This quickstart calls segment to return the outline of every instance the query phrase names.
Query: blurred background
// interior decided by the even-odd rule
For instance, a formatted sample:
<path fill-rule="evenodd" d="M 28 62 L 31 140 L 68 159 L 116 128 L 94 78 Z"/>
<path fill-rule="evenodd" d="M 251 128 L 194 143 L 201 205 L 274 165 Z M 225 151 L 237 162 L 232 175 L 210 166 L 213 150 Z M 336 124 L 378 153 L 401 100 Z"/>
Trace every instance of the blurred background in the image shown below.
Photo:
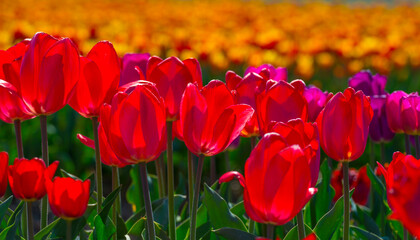
<path fill-rule="evenodd" d="M 121 57 L 126 53 L 148 53 L 162 57 L 176 56 L 182 59 L 193 57 L 201 61 L 204 83 L 216 78 L 223 80 L 227 70 L 233 70 L 241 75 L 248 66 L 258 66 L 265 63 L 288 68 L 290 80 L 299 78 L 330 92 L 343 91 L 347 86 L 348 77 L 363 69 L 370 69 L 374 73 L 380 73 L 388 76 L 387 92 L 399 89 L 409 92 L 417 91 L 420 86 L 420 4 L 415 1 L 274 1 L 206 0 L 202 1 L 176 0 L 168 1 L 114 0 L 0 0 L 0 49 L 6 49 L 21 40 L 32 36 L 40 30 L 58 37 L 70 37 L 80 49 L 81 54 L 86 54 L 94 44 L 101 40 L 110 40 Z M 68 106 L 48 118 L 48 129 L 51 161 L 59 159 L 61 168 L 82 178 L 89 176 L 94 171 L 94 151 L 81 144 L 76 138 L 77 133 L 93 137 L 91 121 L 80 116 Z M 25 157 L 41 157 L 41 138 L 38 118 L 22 123 Z M 0 123 L 0 150 L 9 152 L 12 161 L 17 155 L 12 125 Z M 186 149 L 180 141 L 174 143 L 177 183 L 186 182 L 187 171 Z M 230 152 L 231 168 L 242 171 L 244 163 L 250 152 L 248 139 L 242 139 L 238 149 Z M 393 151 L 403 149 L 402 136 L 397 136 L 387 147 L 388 162 Z M 124 192 L 129 191 L 131 167 L 125 167 L 121 173 Z M 217 176 L 227 169 L 222 153 L 214 162 L 217 166 Z M 104 166 L 105 186 L 111 187 L 110 167 Z M 209 159 L 204 170 L 204 178 L 211 182 L 210 163 Z M 367 151 L 356 165 L 363 165 L 369 160 Z M 186 185 L 178 184 L 177 193 L 185 193 Z M 149 172 L 154 173 L 154 165 L 149 163 Z M 111 189 L 105 189 L 105 194 L 109 193 Z M 379 156 L 379 148 L 374 152 Z"/>

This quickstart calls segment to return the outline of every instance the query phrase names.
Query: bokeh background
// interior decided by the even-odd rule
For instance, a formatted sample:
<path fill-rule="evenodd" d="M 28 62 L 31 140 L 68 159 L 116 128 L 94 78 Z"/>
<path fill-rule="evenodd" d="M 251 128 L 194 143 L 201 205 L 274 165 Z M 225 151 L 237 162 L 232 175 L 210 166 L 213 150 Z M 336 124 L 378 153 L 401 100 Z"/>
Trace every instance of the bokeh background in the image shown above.
<path fill-rule="evenodd" d="M 110 40 L 121 57 L 126 53 L 148 53 L 162 57 L 176 56 L 182 59 L 193 57 L 200 60 L 205 83 L 215 78 L 223 80 L 227 70 L 233 70 L 241 75 L 248 66 L 256 66 L 266 63 L 289 68 L 289 80 L 298 78 L 334 93 L 346 89 L 348 77 L 363 69 L 369 69 L 373 72 L 388 75 L 386 91 L 390 92 L 399 89 L 409 92 L 418 91 L 420 84 L 420 4 L 415 1 L 274 1 L 206 0 L 202 1 L 182 0 L 161 1 L 123 0 L 0 0 L 0 49 L 5 49 L 39 31 L 43 31 L 58 37 L 70 37 L 80 49 L 81 54 L 86 54 L 94 44 L 101 40 Z M 76 138 L 77 132 L 93 137 L 91 121 L 81 117 L 68 106 L 48 118 L 48 129 L 51 160 L 59 160 L 61 168 L 82 178 L 89 176 L 94 171 L 94 152 L 80 143 Z M 22 123 L 25 157 L 41 157 L 41 138 L 38 118 Z M 186 149 L 181 142 L 175 142 L 174 148 L 178 193 L 185 193 L 185 181 L 187 174 Z M 0 123 L 0 150 L 9 152 L 12 161 L 17 155 L 13 126 L 5 123 Z M 238 150 L 230 152 L 231 168 L 241 170 L 250 152 L 248 139 L 242 139 Z M 217 175 L 224 173 L 226 164 L 222 154 L 215 159 L 206 161 L 203 178 L 210 182 L 212 177 L 209 170 L 211 162 L 217 165 Z M 401 136 L 397 136 L 386 148 L 389 162 L 393 151 L 404 149 Z M 124 194 L 131 187 L 130 167 L 125 167 L 121 173 Z M 111 187 L 110 168 L 104 165 L 105 186 Z M 363 158 L 352 165 L 363 165 L 368 161 L 370 148 L 369 144 Z M 153 174 L 155 168 L 151 163 L 148 170 Z M 372 153 L 379 156 L 379 148 Z M 105 189 L 105 194 L 109 193 L 110 189 Z"/>

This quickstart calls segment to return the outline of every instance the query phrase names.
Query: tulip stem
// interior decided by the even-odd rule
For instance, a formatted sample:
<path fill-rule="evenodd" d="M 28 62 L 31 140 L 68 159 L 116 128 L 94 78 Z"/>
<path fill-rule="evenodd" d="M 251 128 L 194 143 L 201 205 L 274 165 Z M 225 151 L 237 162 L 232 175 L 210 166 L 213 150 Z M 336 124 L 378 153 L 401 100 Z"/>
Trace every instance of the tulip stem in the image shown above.
<path fill-rule="evenodd" d="M 32 206 L 32 202 L 26 202 L 27 218 L 27 235 L 29 240 L 33 240 L 34 238 L 34 230 L 33 221 Z"/>
<path fill-rule="evenodd" d="M 13 121 L 14 125 L 16 141 L 16 144 L 18 152 L 18 158 L 20 159 L 24 158 L 23 148 L 21 132 L 21 120 L 17 119 Z M 22 230 L 23 236 L 26 240 L 27 236 L 27 232 L 25 229 L 26 226 L 27 228 L 27 211 L 26 207 L 24 207 L 22 215 Z"/>
<path fill-rule="evenodd" d="M 266 235 L 268 239 L 272 240 L 274 236 L 274 225 L 270 224 L 265 225 L 267 226 L 266 233 L 268 235 Z"/>
<path fill-rule="evenodd" d="M 200 195 L 200 187 L 202 172 L 204 159 L 204 155 L 200 154 L 199 156 L 197 168 L 197 172 L 195 182 L 195 187 L 194 194 L 192 211 L 190 219 L 190 240 L 196 240 L 196 223 L 197 213 L 198 203 Z"/>
<path fill-rule="evenodd" d="M 67 220 L 66 223 L 66 228 L 67 226 L 66 233 L 66 240 L 72 240 L 72 222 L 71 220 Z"/>
<path fill-rule="evenodd" d="M 173 153 L 172 130 L 172 123 L 171 121 L 167 121 L 167 156 L 167 167 L 168 199 L 168 205 L 169 231 L 169 235 L 170 239 L 175 240 L 176 240 L 175 221 L 174 198 L 174 178 L 173 173 L 174 175 L 173 164 Z"/>
<path fill-rule="evenodd" d="M 371 138 L 370 139 L 370 165 L 373 169 L 376 164 L 375 159 L 375 154 L 374 147 L 375 145 Z M 374 204 L 376 200 L 375 197 L 375 192 L 373 186 L 370 190 L 370 194 L 369 203 L 372 210 L 374 205 Z"/>
<path fill-rule="evenodd" d="M 250 217 L 249 219 L 249 223 L 248 232 L 252 234 L 254 233 L 255 226 L 255 222 Z M 255 148 L 256 144 L 256 140 L 257 140 L 255 136 L 252 136 L 250 139 L 251 151 Z"/>
<path fill-rule="evenodd" d="M 385 222 L 384 205 L 382 201 L 380 204 L 380 210 L 381 226 L 382 234 L 384 234 L 384 236 L 386 231 Z M 380 143 L 381 153 L 381 164 L 384 164 L 386 162 L 385 143 L 383 142 Z M 386 196 L 381 196 L 382 198 L 380 199 L 386 199 Z"/>
<path fill-rule="evenodd" d="M 415 138 L 416 154 L 416 158 L 419 159 L 420 157 L 420 147 L 419 136 L 414 136 Z"/>
<path fill-rule="evenodd" d="M 230 162 L 229 151 L 230 150 L 226 150 L 224 153 L 225 163 L 226 164 L 225 167 L 225 172 L 229 172 L 231 168 Z M 227 198 L 228 204 L 231 200 L 231 191 L 229 183 L 228 182 L 225 184 L 229 184 L 227 185 L 228 187 Z"/>
<path fill-rule="evenodd" d="M 114 203 L 112 207 L 113 209 L 113 221 L 115 225 L 116 229 L 116 231 L 114 234 L 114 239 L 117 239 L 118 226 L 117 219 L 119 212 L 120 214 L 121 208 L 121 193 L 119 193 L 117 198 Z M 119 174 L 119 170 L 117 166 L 112 166 L 112 189 L 113 191 L 119 187 L 120 185 Z"/>
<path fill-rule="evenodd" d="M 210 183 L 213 184 L 216 180 L 216 174 L 217 176 L 216 169 L 216 161 L 215 156 L 211 156 L 210 159 Z"/>
<path fill-rule="evenodd" d="M 97 210 L 98 214 L 101 211 L 102 205 L 103 188 L 102 183 L 102 167 L 100 155 L 98 129 L 99 122 L 97 117 L 93 117 L 91 118 L 92 122 L 94 138 L 95 148 L 96 173 L 95 171 L 96 179 L 97 200 Z"/>
<path fill-rule="evenodd" d="M 298 235 L 298 239 L 302 240 L 303 239 L 306 237 L 305 230 L 304 222 L 303 217 L 303 211 L 301 210 L 297 215 L 297 221 Z"/>
<path fill-rule="evenodd" d="M 42 144 L 42 157 L 47 167 L 49 166 L 49 162 L 48 143 L 47 122 L 47 116 L 45 115 L 40 115 L 41 136 Z M 48 199 L 47 195 L 42 198 L 41 203 L 41 229 L 45 228 L 48 224 Z"/>
<path fill-rule="evenodd" d="M 139 164 L 141 181 L 142 183 L 142 188 L 144 200 L 145 208 L 146 212 L 147 226 L 148 239 L 153 240 L 155 239 L 155 234 L 154 221 L 151 202 L 149 189 L 147 175 L 147 169 L 146 162 L 140 162 Z"/>
<path fill-rule="evenodd" d="M 342 162 L 343 168 L 343 184 L 344 204 L 344 217 L 343 234 L 343 238 L 344 240 L 348 240 L 349 238 L 349 234 L 350 214 L 349 195 L 349 163 L 348 161 L 344 161 Z"/>
<path fill-rule="evenodd" d="M 403 238 L 404 240 L 408 240 L 408 232 L 406 228 L 404 228 L 403 231 Z"/>
<path fill-rule="evenodd" d="M 194 186 L 193 188 L 194 182 L 194 169 L 193 164 L 192 153 L 188 150 L 187 156 L 188 160 L 188 192 L 189 208 L 189 212 L 190 218 L 192 213 L 193 200 L 193 196 L 194 192 L 193 193 Z"/>
<path fill-rule="evenodd" d="M 406 154 L 411 154 L 410 145 L 409 135 L 405 134 L 405 146 Z"/>
<path fill-rule="evenodd" d="M 160 156 L 154 161 L 155 165 L 156 173 L 158 182 L 158 186 L 159 198 L 163 198 L 165 194 L 164 193 L 165 191 L 163 186 L 163 182 L 161 168 L 161 164 L 160 160 L 161 156 Z"/>

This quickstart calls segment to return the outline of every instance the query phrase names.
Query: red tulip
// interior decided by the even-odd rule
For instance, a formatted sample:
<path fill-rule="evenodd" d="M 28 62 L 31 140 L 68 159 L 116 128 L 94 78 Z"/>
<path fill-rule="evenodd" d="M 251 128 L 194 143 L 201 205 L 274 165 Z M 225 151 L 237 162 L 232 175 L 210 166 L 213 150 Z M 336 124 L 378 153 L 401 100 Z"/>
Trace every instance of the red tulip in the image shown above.
<path fill-rule="evenodd" d="M 402 222 L 405 228 L 418 238 L 420 237 L 420 216 L 419 212 L 420 192 L 420 161 L 410 155 L 406 155 L 400 152 L 395 152 L 387 170 L 378 162 L 379 168 L 385 178 L 387 191 L 387 197 L 389 205 L 393 212 L 390 217 L 390 218 L 398 220 Z"/>
<path fill-rule="evenodd" d="M 117 91 L 120 78 L 120 61 L 111 42 L 103 41 L 96 44 L 91 50 L 86 57 L 80 57 L 80 78 L 76 86 L 74 93 L 69 102 L 69 105 L 84 117 L 88 118 L 99 116 L 100 107 L 105 103 L 110 103 L 113 96 Z"/>
<path fill-rule="evenodd" d="M 246 104 L 250 106 L 255 110 L 256 108 L 256 96 L 260 93 L 265 89 L 266 80 L 261 76 L 256 73 L 252 72 L 248 73 L 243 79 L 232 71 L 228 71 L 226 74 L 226 83 L 227 87 L 231 90 L 235 97 L 235 103 L 242 104 Z M 260 136 L 257 118 L 255 111 L 251 119 L 246 124 L 244 128 L 240 134 L 244 137 Z"/>
<path fill-rule="evenodd" d="M 166 117 L 168 121 L 173 121 L 179 119 L 179 112 L 181 99 L 185 89 L 189 83 L 196 83 L 201 89 L 202 83 L 201 69 L 198 61 L 192 58 L 182 61 L 175 57 L 171 57 L 164 60 L 157 57 L 151 57 L 147 63 L 146 79 L 156 84 L 156 86 L 160 94 L 164 99 L 166 106 Z"/>
<path fill-rule="evenodd" d="M 188 85 L 182 98 L 180 110 L 180 123 L 182 130 L 184 141 L 188 149 L 193 153 L 197 155 L 213 156 L 225 150 L 230 144 L 240 133 L 247 121 L 251 118 L 254 111 L 249 105 L 239 104 L 234 104 L 234 100 L 232 95 L 224 83 L 218 80 L 213 80 L 200 91 L 196 85 L 192 83 Z"/>
<path fill-rule="evenodd" d="M 132 164 L 151 161 L 158 157 L 162 151 L 166 149 L 166 130 L 165 107 L 164 100 L 160 97 L 156 88 L 153 84 L 146 82 L 131 89 L 126 89 L 132 93 L 120 92 L 115 95 L 110 105 L 104 105 L 101 109 L 99 130 L 101 155 L 102 153 L 104 158 L 109 157 L 111 165 Z M 115 154 L 115 159 L 112 154 Z"/>
<path fill-rule="evenodd" d="M 8 177 L 10 186 L 14 196 L 19 199 L 26 201 L 35 201 L 43 198 L 46 193 L 45 180 L 47 179 L 51 179 L 54 175 L 59 163 L 58 161 L 53 162 L 49 167 L 46 167 L 43 159 L 35 158 L 31 160 L 25 159 L 20 159 L 16 158 L 13 165 L 8 166 Z"/>
<path fill-rule="evenodd" d="M 23 121 L 34 117 L 29 110 L 18 93 L 18 90 L 16 86 L 20 86 L 19 81 L 20 69 L 22 60 L 22 56 L 25 52 L 29 41 L 23 41 L 10 48 L 6 51 L 0 51 L 0 119 L 8 123 L 13 123 L 14 120 L 19 120 Z"/>
<path fill-rule="evenodd" d="M 361 205 L 366 205 L 369 196 L 371 183 L 369 177 L 368 179 L 366 167 L 363 167 L 358 170 L 354 169 L 349 169 L 349 181 L 350 189 L 355 188 L 352 198 L 355 202 Z M 343 181 L 343 171 L 340 166 L 340 168 L 334 171 L 331 180 L 331 184 L 335 191 L 335 195 L 333 200 L 336 201 L 342 196 L 343 192 L 342 179 Z"/>
<path fill-rule="evenodd" d="M 30 43 L 28 49 L 23 57 L 20 74 L 20 86 L 16 86 L 24 101 L 34 115 L 49 115 L 59 110 L 66 105 L 79 78 L 79 54 L 77 49 L 70 39 L 66 38 L 58 40 L 47 34 L 42 33 L 35 34 Z"/>
<path fill-rule="evenodd" d="M 365 149 L 369 130 L 369 125 L 373 116 L 373 111 L 371 107 L 369 98 L 364 95 L 362 91 L 355 92 L 354 89 L 349 87 L 342 93 L 337 93 L 326 105 L 317 118 L 317 125 L 319 130 L 321 146 L 327 155 L 338 161 L 344 160 L 345 161 L 355 160 L 361 156 Z"/>
<path fill-rule="evenodd" d="M 5 194 L 7 187 L 7 182 L 8 172 L 7 174 L 8 166 L 8 153 L 6 152 L 0 152 L 0 197 L 1 197 Z"/>
<path fill-rule="evenodd" d="M 90 195 L 90 180 L 88 179 L 83 182 L 80 180 L 75 180 L 72 178 L 66 177 L 68 178 L 55 177 L 54 180 L 48 179 L 46 181 L 46 185 L 48 194 L 48 198 L 51 209 L 54 214 L 58 217 L 62 218 L 66 220 L 72 220 L 81 217 L 86 211 Z"/>
<path fill-rule="evenodd" d="M 400 114 L 402 126 L 403 132 L 409 135 L 420 135 L 420 96 L 406 96 L 401 98 L 400 103 Z"/>
<path fill-rule="evenodd" d="M 247 215 L 256 222 L 280 225 L 287 223 L 301 210 L 316 192 L 316 189 L 311 187 L 311 172 L 309 164 L 311 155 L 306 152 L 298 145 L 288 145 L 282 136 L 277 133 L 267 133 L 259 142 L 252 152 L 245 165 L 245 177 L 241 174 L 237 172 L 229 172 L 223 175 L 218 182 L 227 182 L 236 177 L 244 188 L 244 204 Z"/>
<path fill-rule="evenodd" d="M 311 173 L 311 187 L 314 187 L 316 184 L 318 179 L 320 160 L 320 148 L 318 130 L 316 123 L 306 123 L 299 119 L 293 119 L 286 123 L 280 122 L 275 124 L 270 130 L 270 131 L 279 133 L 284 139 L 288 145 L 299 145 L 302 150 L 311 157 L 308 162 L 310 167 Z"/>
<path fill-rule="evenodd" d="M 308 118 L 308 104 L 303 95 L 305 84 L 302 80 L 296 80 L 289 83 L 282 81 L 276 82 L 272 81 L 268 81 L 265 91 L 258 95 L 256 99 L 256 113 L 259 125 L 260 134 L 264 134 L 268 131 L 268 127 L 274 122 L 286 122 L 292 119 L 299 118 L 306 122 Z"/>

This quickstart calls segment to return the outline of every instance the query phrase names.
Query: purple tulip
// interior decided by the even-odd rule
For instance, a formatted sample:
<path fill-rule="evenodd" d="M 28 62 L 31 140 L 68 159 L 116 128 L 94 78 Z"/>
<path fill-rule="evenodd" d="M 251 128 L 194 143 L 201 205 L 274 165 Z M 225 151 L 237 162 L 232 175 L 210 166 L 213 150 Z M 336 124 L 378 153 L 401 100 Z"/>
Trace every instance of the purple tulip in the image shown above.
<path fill-rule="evenodd" d="M 349 86 L 353 88 L 357 91 L 362 90 L 365 95 L 370 96 L 381 95 L 385 94 L 385 86 L 387 81 L 387 77 L 379 74 L 372 76 L 371 72 L 368 70 L 362 70 L 349 79 Z"/>
<path fill-rule="evenodd" d="M 123 56 L 122 61 L 122 68 L 119 86 L 121 86 L 134 81 L 139 80 L 145 80 L 147 63 L 149 58 L 150 58 L 150 54 L 148 53 L 139 53 L 141 54 L 128 53 Z"/>
<path fill-rule="evenodd" d="M 395 133 L 391 131 L 388 122 L 387 118 L 386 107 L 387 95 L 380 95 L 371 97 L 371 106 L 374 112 L 374 116 L 370 124 L 369 133 L 371 139 L 375 142 L 386 142 L 390 141 L 394 137 Z"/>
<path fill-rule="evenodd" d="M 265 79 L 271 79 L 277 81 L 287 81 L 287 68 L 280 67 L 276 68 L 274 67 L 270 64 L 264 64 L 258 67 L 248 67 L 245 72 L 244 76 L 251 72 L 254 72 L 260 75 Z"/>
<path fill-rule="evenodd" d="M 405 91 L 397 90 L 399 91 L 395 91 L 389 95 L 388 95 L 386 103 L 386 114 L 389 126 L 391 130 L 395 133 L 402 133 L 404 132 L 401 118 L 401 100 L 404 96 L 405 97 L 410 95 L 404 92 Z M 419 95 L 415 92 L 416 93 L 411 93 L 410 96 L 417 96 Z"/>
<path fill-rule="evenodd" d="M 405 133 L 411 135 L 420 135 L 420 96 L 416 96 L 412 95 L 410 96 L 406 96 L 401 98 L 400 103 L 401 118 L 402 128 L 404 132 Z"/>
<path fill-rule="evenodd" d="M 311 85 L 307 87 L 306 87 L 303 94 L 308 103 L 308 112 L 309 118 L 308 116 L 309 121 L 314 122 L 316 121 L 316 119 L 321 111 L 325 106 L 326 104 L 333 95 L 332 93 L 328 93 L 327 91 L 323 92 L 318 88 L 312 85 Z"/>

